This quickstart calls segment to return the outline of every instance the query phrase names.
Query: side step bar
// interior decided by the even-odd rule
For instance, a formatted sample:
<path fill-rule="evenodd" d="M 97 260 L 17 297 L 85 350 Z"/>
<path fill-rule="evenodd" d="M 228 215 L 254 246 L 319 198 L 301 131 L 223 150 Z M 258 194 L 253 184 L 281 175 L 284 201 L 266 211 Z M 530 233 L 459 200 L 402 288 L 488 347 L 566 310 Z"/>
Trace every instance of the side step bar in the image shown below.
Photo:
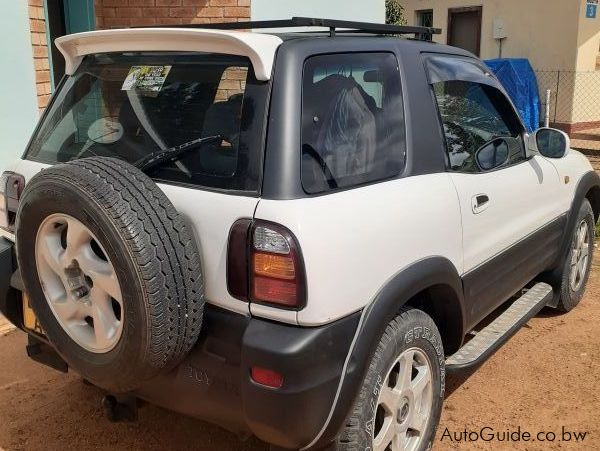
<path fill-rule="evenodd" d="M 446 372 L 456 372 L 473 368 L 479 366 L 494 353 L 523 326 L 546 306 L 553 298 L 553 290 L 550 285 L 543 283 L 537 283 L 517 300 L 504 312 L 490 324 L 479 332 L 460 349 L 446 360 Z"/>

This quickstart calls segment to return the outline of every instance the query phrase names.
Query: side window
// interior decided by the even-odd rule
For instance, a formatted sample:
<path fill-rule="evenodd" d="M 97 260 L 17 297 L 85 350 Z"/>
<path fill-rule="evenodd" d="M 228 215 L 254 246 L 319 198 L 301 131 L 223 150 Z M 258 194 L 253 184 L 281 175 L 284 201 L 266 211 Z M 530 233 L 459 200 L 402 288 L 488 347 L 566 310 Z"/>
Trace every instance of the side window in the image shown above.
<path fill-rule="evenodd" d="M 434 83 L 433 89 L 441 117 L 446 140 L 449 168 L 454 171 L 465 172 L 479 172 L 517 163 L 525 158 L 522 136 L 522 126 L 510 104 L 502 92 L 491 86 L 472 82 L 452 80 Z"/>
<path fill-rule="evenodd" d="M 302 186 L 307 193 L 318 193 L 380 180 L 394 176 L 401 172 L 405 163 L 405 128 L 398 62 L 392 53 L 352 53 L 318 56 L 308 59 L 304 66 L 302 105 Z"/>

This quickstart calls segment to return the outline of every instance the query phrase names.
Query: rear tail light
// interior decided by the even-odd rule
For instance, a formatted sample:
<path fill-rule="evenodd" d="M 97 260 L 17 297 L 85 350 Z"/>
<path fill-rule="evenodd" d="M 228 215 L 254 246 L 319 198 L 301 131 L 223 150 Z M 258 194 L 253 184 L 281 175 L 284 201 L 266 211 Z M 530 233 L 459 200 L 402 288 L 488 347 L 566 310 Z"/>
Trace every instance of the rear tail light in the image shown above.
<path fill-rule="evenodd" d="M 0 228 L 9 231 L 13 233 L 19 201 L 25 186 L 25 180 L 23 176 L 13 172 L 5 171 L 0 178 Z"/>
<path fill-rule="evenodd" d="M 289 230 L 278 224 L 262 221 L 239 220 L 231 229 L 228 254 L 228 271 L 227 275 L 229 292 L 235 297 L 239 299 L 291 309 L 299 309 L 304 307 L 306 299 L 306 288 L 303 259 L 297 241 Z"/>
<path fill-rule="evenodd" d="M 259 276 L 274 277 L 280 279 L 291 280 L 295 279 L 295 267 L 294 260 L 289 256 L 276 255 L 260 252 L 256 252 L 254 255 L 254 269 L 255 275 Z"/>
<path fill-rule="evenodd" d="M 254 279 L 252 297 L 255 301 L 277 304 L 287 307 L 296 307 L 298 303 L 298 296 L 296 284 L 293 282 L 282 281 L 274 278 L 256 277 Z"/>
<path fill-rule="evenodd" d="M 227 278 L 228 290 L 231 295 L 236 298 L 244 301 L 248 301 L 248 250 L 249 232 L 253 221 L 249 219 L 242 219 L 235 222 L 230 231 L 228 244 L 227 267 Z"/>
<path fill-rule="evenodd" d="M 289 254 L 290 250 L 290 246 L 285 236 L 272 228 L 262 225 L 254 227 L 253 240 L 253 245 L 256 250 L 280 254 Z"/>

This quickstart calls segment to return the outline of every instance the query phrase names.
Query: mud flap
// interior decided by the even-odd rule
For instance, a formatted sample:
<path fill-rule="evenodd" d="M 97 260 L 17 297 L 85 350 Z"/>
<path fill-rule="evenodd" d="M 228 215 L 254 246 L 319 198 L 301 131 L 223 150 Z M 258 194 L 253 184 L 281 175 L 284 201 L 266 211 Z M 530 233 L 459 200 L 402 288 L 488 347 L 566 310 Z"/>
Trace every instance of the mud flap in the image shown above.
<path fill-rule="evenodd" d="M 63 373 L 68 373 L 68 366 L 50 345 L 29 334 L 28 339 L 28 343 L 26 347 L 27 355 L 33 360 Z"/>

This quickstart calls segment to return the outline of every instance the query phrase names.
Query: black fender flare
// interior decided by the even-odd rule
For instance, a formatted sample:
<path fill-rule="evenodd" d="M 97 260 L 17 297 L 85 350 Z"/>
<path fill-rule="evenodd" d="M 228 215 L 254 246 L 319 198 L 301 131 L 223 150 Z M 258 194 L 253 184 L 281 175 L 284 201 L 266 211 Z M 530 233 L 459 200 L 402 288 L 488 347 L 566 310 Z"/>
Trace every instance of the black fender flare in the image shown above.
<path fill-rule="evenodd" d="M 561 281 L 562 270 L 567 259 L 571 243 L 571 239 L 576 223 L 579 210 L 588 192 L 595 187 L 600 189 L 600 175 L 592 170 L 583 175 L 578 182 L 575 192 L 568 214 L 567 222 L 562 236 L 559 254 L 556 264 L 549 274 L 544 277 L 552 286 L 556 287 Z M 600 210 L 600 197 L 596 197 L 596 205 L 591 205 L 597 215 Z"/>
<path fill-rule="evenodd" d="M 358 395 L 372 356 L 388 324 L 397 314 L 400 308 L 416 295 L 431 287 L 442 285 L 450 287 L 458 298 L 461 307 L 462 327 L 464 336 L 465 318 L 463 288 L 462 281 L 455 266 L 446 257 L 432 256 L 420 260 L 396 273 L 379 291 L 370 304 L 363 311 L 346 362 L 345 368 L 329 417 L 318 436 L 305 449 L 320 449 L 333 441 L 343 426 L 355 400 Z"/>

